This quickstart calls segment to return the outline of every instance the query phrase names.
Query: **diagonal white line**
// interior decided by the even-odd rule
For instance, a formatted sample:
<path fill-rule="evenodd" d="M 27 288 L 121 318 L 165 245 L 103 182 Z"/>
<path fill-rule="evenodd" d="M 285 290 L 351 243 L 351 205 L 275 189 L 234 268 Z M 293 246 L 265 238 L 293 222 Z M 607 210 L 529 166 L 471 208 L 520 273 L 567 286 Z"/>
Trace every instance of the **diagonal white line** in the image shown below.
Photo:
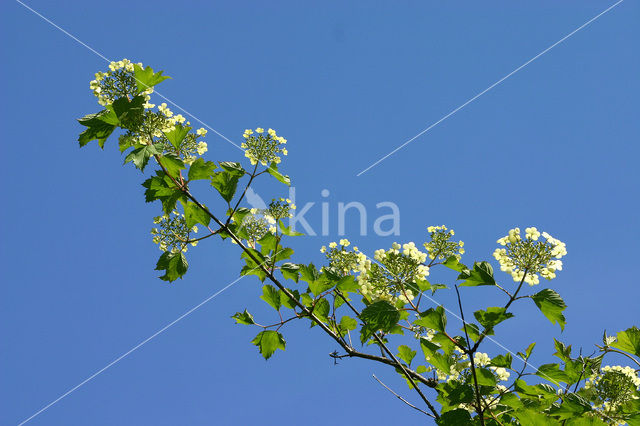
<path fill-rule="evenodd" d="M 31 420 L 81 387 L 111 367 L 141 347 L 171 327 L 229 288 L 246 276 L 241 276 L 197 305 L 192 308 L 173 321 L 162 328 L 105 366 L 57 398 L 26 419 L 21 422 L 18 426 L 23 425 Z"/>
<path fill-rule="evenodd" d="M 556 42 L 539 53 L 535 56 L 476 95 L 441 118 L 437 121 L 384 156 L 361 171 L 356 176 L 358 177 L 377 165 L 418 138 L 471 103 L 500 84 L 507 79 L 512 76 L 525 67 L 557 46 L 599 18 L 624 1 L 620 0 L 597 15 Z"/>
<path fill-rule="evenodd" d="M 111 60 L 61 27 L 56 24 L 49 19 L 20 0 L 15 1 L 36 15 L 66 35 L 98 56 L 107 62 L 111 62 Z M 154 93 L 192 118 L 225 140 L 239 149 L 244 151 L 241 147 L 232 141 L 214 128 L 197 117 L 195 115 L 176 103 L 159 92 L 154 90 Z"/>

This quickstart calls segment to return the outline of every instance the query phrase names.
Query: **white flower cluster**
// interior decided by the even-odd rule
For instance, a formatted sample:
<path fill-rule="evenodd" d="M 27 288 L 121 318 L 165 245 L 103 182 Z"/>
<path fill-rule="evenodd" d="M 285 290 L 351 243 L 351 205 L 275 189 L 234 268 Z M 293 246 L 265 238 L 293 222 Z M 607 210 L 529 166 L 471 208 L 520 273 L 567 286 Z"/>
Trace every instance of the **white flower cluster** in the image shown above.
<path fill-rule="evenodd" d="M 253 166 L 259 163 L 265 166 L 271 163 L 279 164 L 281 161 L 279 154 L 287 156 L 288 152 L 284 146 L 287 141 L 285 138 L 277 135 L 275 130 L 269 128 L 266 134 L 263 128 L 256 128 L 255 133 L 250 129 L 246 129 L 243 135 L 245 141 L 240 145 L 245 151 L 245 155 L 250 161 Z"/>
<path fill-rule="evenodd" d="M 511 229 L 506 237 L 501 238 L 496 242 L 505 247 L 496 249 L 493 254 L 494 258 L 500 263 L 501 270 L 510 274 L 516 282 L 523 280 L 530 285 L 535 285 L 539 283 L 538 273 L 544 278 L 550 280 L 556 277 L 556 271 L 561 270 L 563 265 L 560 259 L 567 253 L 566 245 L 545 232 L 540 233 L 535 227 L 525 228 L 525 237 L 522 239 L 520 228 Z M 545 241 L 540 240 L 541 235 Z"/>
<path fill-rule="evenodd" d="M 167 139 L 166 134 L 174 131 L 177 125 L 191 125 L 182 114 L 174 114 L 166 103 L 162 103 L 157 107 L 157 111 L 152 110 L 157 106 L 149 102 L 154 89 L 150 87 L 139 94 L 135 72 L 135 66 L 143 67 L 142 63 L 135 64 L 127 59 L 119 61 L 110 63 L 109 71 L 96 73 L 94 80 L 90 82 L 90 87 L 100 104 L 104 106 L 110 105 L 117 99 L 122 97 L 131 98 L 138 95 L 144 96 L 145 101 L 143 105 L 145 109 L 142 120 L 136 128 L 129 128 L 127 133 L 120 136 L 121 142 L 128 146 L 158 144 L 162 147 L 163 154 L 167 152 L 181 157 L 187 165 L 198 159 L 196 155 L 202 155 L 207 152 L 208 146 L 206 142 L 199 139 L 206 135 L 207 131 L 203 128 L 198 129 L 195 133 L 188 133 L 176 149 Z"/>
<path fill-rule="evenodd" d="M 417 295 L 411 289 L 417 281 L 424 280 L 429 273 L 429 267 L 423 264 L 427 258 L 427 254 L 419 250 L 412 241 L 402 245 L 394 242 L 389 250 L 380 249 L 375 251 L 374 258 L 377 263 L 373 263 L 368 259 L 360 265 L 357 280 L 360 286 L 360 292 L 363 296 L 372 301 L 379 300 L 387 300 L 393 303 L 399 302 L 403 304 L 410 303 Z"/>
<path fill-rule="evenodd" d="M 467 355 L 461 351 L 456 347 L 456 357 L 455 361 L 451 366 L 448 372 L 442 371 L 434 367 L 428 367 L 426 371 L 434 371 L 439 381 L 445 381 L 449 382 L 456 380 L 467 381 L 471 376 L 471 364 Z M 510 378 L 510 374 L 505 368 L 499 367 L 489 366 L 491 359 L 486 353 L 476 352 L 474 355 L 474 364 L 476 368 L 488 367 L 494 374 L 498 381 L 506 381 Z M 496 385 L 496 393 L 507 389 L 504 385 Z M 462 406 L 459 408 L 467 408 Z"/>
<path fill-rule="evenodd" d="M 612 424 L 621 425 L 626 423 L 623 419 L 616 415 L 616 411 L 622 406 L 630 401 L 640 399 L 636 396 L 640 383 L 640 379 L 637 372 L 633 368 L 626 366 L 604 366 L 597 372 L 588 378 L 584 388 L 594 393 L 598 402 L 593 406 L 594 410 L 601 411 L 606 415 L 607 419 Z"/>
<path fill-rule="evenodd" d="M 90 82 L 90 87 L 93 93 L 98 99 L 99 104 L 103 106 L 109 105 L 118 98 L 135 96 L 138 92 L 134 71 L 134 63 L 124 58 L 123 60 L 110 63 L 108 72 L 99 72 L 95 74 L 95 79 Z M 153 87 L 150 87 L 141 93 L 145 98 L 146 103 L 144 105 L 145 108 L 153 108 L 154 104 L 149 104 L 150 96 L 153 91 Z M 137 63 L 138 66 L 143 67 L 142 63 Z"/>
<path fill-rule="evenodd" d="M 406 243 L 402 245 L 394 241 L 390 250 L 379 249 L 374 252 L 374 259 L 388 268 L 391 273 L 396 272 L 396 278 L 407 278 L 414 282 L 425 279 L 429 274 L 429 267 L 423 264 L 426 260 L 427 254 L 419 250 L 413 242 Z M 407 272 L 411 272 L 410 276 L 407 276 Z"/>
<path fill-rule="evenodd" d="M 163 215 L 154 218 L 154 223 L 160 226 L 152 228 L 151 233 L 153 236 L 152 241 L 159 246 L 159 250 L 168 251 L 175 253 L 181 251 L 186 252 L 188 247 L 190 234 L 199 232 L 196 225 L 191 228 L 187 228 L 184 215 L 174 210 L 171 215 Z M 197 240 L 189 243 L 193 246 L 197 246 Z"/>
<path fill-rule="evenodd" d="M 453 229 L 449 230 L 444 224 L 440 226 L 429 226 L 427 229 L 430 235 L 430 241 L 425 243 L 424 246 L 429 254 L 429 258 L 433 260 L 440 259 L 446 259 L 452 256 L 460 259 L 461 255 L 465 253 L 464 245 L 464 241 L 451 241 L 451 239 L 455 234 Z"/>
<path fill-rule="evenodd" d="M 483 367 L 489 365 L 491 361 L 491 359 L 488 355 L 488 354 L 480 352 L 476 352 L 474 355 L 474 364 L 479 367 Z"/>
<path fill-rule="evenodd" d="M 364 254 L 359 251 L 358 247 L 354 246 L 351 251 L 348 248 L 351 244 L 348 239 L 341 239 L 339 243 L 333 242 L 329 243 L 328 250 L 326 246 L 322 246 L 320 250 L 325 256 L 329 262 L 329 265 L 323 268 L 324 269 L 338 275 L 347 275 L 353 272 L 356 273 L 360 273 L 366 269 L 366 264 L 370 262 Z"/>
<path fill-rule="evenodd" d="M 242 224 L 250 237 L 249 240 L 256 241 L 263 237 L 267 233 L 277 234 L 277 224 L 278 220 L 288 218 L 293 216 L 293 210 L 297 209 L 290 199 L 281 198 L 277 200 L 272 200 L 266 209 L 260 209 L 254 208 L 250 209 L 250 214 L 244 217 Z"/>
<path fill-rule="evenodd" d="M 263 214 L 259 209 L 251 209 L 251 214 L 245 216 L 242 221 L 242 228 L 245 230 L 249 244 L 253 246 L 255 242 L 263 237 L 268 233 L 275 233 L 276 229 L 275 225 L 276 221 L 273 217 Z"/>

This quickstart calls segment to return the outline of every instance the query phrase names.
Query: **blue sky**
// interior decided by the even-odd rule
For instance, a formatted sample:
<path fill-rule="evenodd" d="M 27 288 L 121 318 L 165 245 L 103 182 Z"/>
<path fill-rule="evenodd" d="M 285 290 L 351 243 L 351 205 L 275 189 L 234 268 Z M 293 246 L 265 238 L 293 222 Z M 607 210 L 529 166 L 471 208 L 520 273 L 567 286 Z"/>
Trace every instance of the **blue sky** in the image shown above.
<path fill-rule="evenodd" d="M 329 203 L 330 235 L 294 239 L 295 260 L 320 262 L 319 247 L 337 238 L 337 203 L 359 201 L 369 209 L 368 236 L 350 238 L 367 253 L 397 241 L 425 241 L 427 225 L 447 223 L 466 244 L 466 261 L 490 260 L 496 240 L 512 227 L 537 226 L 567 243 L 566 267 L 550 285 L 567 301 L 567 326 L 563 334 L 527 302 L 515 306 L 516 318 L 498 331 L 498 340 L 515 351 L 538 341 L 537 365 L 549 362 L 553 336 L 590 353 L 605 328 L 612 333 L 639 323 L 637 278 L 638 190 L 640 63 L 638 52 L 640 5 L 627 0 L 374 168 L 356 178 L 357 173 L 613 4 L 602 1 L 513 3 L 439 2 L 330 2 L 214 2 L 62 2 L 28 1 L 28 5 L 108 58 L 141 61 L 172 76 L 158 90 L 236 143 L 246 127 L 272 127 L 289 139 L 289 155 L 280 168 L 292 176 L 298 205 L 316 202 L 306 219 L 319 228 L 322 202 Z M 14 1 L 0 4 L 3 148 L 0 263 L 3 273 L 0 302 L 0 423 L 10 425 L 24 420 L 238 277 L 241 265 L 236 248 L 211 240 L 189 252 L 190 270 L 185 279 L 170 285 L 157 279 L 153 268 L 159 252 L 148 235 L 159 206 L 145 204 L 140 184 L 145 177 L 131 167 L 125 167 L 113 141 L 101 152 L 95 143 L 80 151 L 75 138 L 82 128 L 74 119 L 99 109 L 87 86 L 95 71 L 106 68 L 104 60 Z M 338 348 L 318 331 L 299 323 L 284 331 L 289 347 L 265 363 L 250 342 L 257 330 L 234 325 L 229 315 L 246 308 L 263 319 L 272 313 L 259 298 L 260 281 L 247 277 L 32 420 L 29 424 L 230 424 L 376 424 L 424 421 L 420 414 L 404 406 L 371 378 L 372 373 L 414 400 L 389 369 L 353 359 L 335 366 L 327 354 Z M 371 233 L 377 202 L 393 201 L 401 210 L 401 236 L 381 238 Z M 210 131 L 208 159 L 242 161 L 242 152 Z M 463 290 L 466 312 L 501 303 L 499 296 L 484 289 Z M 255 186 L 265 198 L 284 195 L 281 187 L 266 181 Z M 483 349 L 491 355 L 505 352 L 488 341 Z M 438 300 L 453 308 L 452 294 L 442 293 Z M 353 217 L 346 229 L 357 235 L 358 223 Z"/>

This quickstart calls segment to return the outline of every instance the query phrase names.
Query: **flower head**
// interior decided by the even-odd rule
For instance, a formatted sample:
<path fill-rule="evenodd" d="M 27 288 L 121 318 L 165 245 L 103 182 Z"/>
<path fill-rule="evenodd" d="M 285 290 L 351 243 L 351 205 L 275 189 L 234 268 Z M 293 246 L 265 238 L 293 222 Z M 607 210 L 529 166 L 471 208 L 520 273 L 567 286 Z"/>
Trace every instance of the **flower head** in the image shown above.
<path fill-rule="evenodd" d="M 531 285 L 539 284 L 539 276 L 548 279 L 556 278 L 556 270 L 562 270 L 563 263 L 559 259 L 567 253 L 565 244 L 545 232 L 541 233 L 534 227 L 525 228 L 525 238 L 521 237 L 520 228 L 514 228 L 509 231 L 507 236 L 501 238 L 496 242 L 504 247 L 494 250 L 493 256 L 500 264 L 501 270 L 512 275 L 514 281 L 524 281 Z M 540 240 L 541 235 L 545 240 Z"/>

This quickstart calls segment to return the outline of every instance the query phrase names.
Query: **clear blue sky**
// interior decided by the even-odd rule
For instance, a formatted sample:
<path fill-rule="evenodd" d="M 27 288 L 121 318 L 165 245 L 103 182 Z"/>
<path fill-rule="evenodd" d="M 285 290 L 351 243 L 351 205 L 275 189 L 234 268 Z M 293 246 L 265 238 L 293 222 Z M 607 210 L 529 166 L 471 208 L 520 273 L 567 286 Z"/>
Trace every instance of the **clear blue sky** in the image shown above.
<path fill-rule="evenodd" d="M 370 210 L 369 231 L 378 201 L 394 201 L 401 209 L 401 236 L 351 238 L 369 254 L 395 240 L 423 242 L 427 225 L 446 223 L 466 242 L 467 260 L 490 260 L 496 241 L 512 226 L 537 226 L 568 243 L 564 269 L 551 284 L 568 303 L 566 331 L 561 334 L 528 302 L 515 307 L 516 318 L 499 331 L 498 338 L 516 351 L 536 340 L 540 349 L 534 363 L 549 363 L 553 336 L 589 353 L 605 329 L 614 332 L 639 323 L 637 265 L 640 108 L 639 3 L 627 0 L 367 173 L 357 178 L 355 174 L 613 4 L 605 1 L 535 2 L 513 4 L 465 2 L 326 2 L 304 5 L 300 2 L 63 2 L 31 1 L 29 5 L 110 59 L 130 58 L 163 70 L 174 78 L 158 86 L 161 92 L 237 143 L 245 127 L 272 127 L 289 140 L 290 155 L 280 168 L 293 177 L 299 205 L 316 201 L 308 220 L 319 228 L 321 201 L 330 203 L 331 235 L 292 240 L 298 261 L 320 261 L 319 246 L 336 238 L 337 202 L 360 201 Z M 106 68 L 103 60 L 16 2 L 6 0 L 0 6 L 2 168 L 0 339 L 0 424 L 19 423 L 236 278 L 241 265 L 235 248 L 212 240 L 190 251 L 190 271 L 184 280 L 169 285 L 157 279 L 153 268 L 159 253 L 148 233 L 159 206 L 144 204 L 141 173 L 125 166 L 113 141 L 101 152 L 95 143 L 80 151 L 75 138 L 82 128 L 74 119 L 99 109 L 87 86 L 95 71 Z M 415 400 L 390 369 L 352 359 L 335 366 L 328 355 L 337 345 L 303 323 L 284 330 L 289 349 L 265 362 L 249 342 L 257 331 L 233 324 L 230 315 L 246 307 L 258 317 L 270 315 L 270 308 L 258 299 L 260 282 L 246 278 L 31 421 L 33 425 L 190 424 L 383 424 L 424 421 L 422 416 L 404 406 L 371 378 L 372 373 Z M 210 131 L 208 159 L 243 161 L 242 153 Z M 466 311 L 501 303 L 487 289 L 464 289 Z M 266 196 L 279 186 L 257 185 L 257 190 Z M 483 349 L 492 355 L 504 352 L 490 342 Z M 441 295 L 443 304 L 453 307 L 450 295 Z M 355 220 L 347 228 L 357 233 Z"/>

